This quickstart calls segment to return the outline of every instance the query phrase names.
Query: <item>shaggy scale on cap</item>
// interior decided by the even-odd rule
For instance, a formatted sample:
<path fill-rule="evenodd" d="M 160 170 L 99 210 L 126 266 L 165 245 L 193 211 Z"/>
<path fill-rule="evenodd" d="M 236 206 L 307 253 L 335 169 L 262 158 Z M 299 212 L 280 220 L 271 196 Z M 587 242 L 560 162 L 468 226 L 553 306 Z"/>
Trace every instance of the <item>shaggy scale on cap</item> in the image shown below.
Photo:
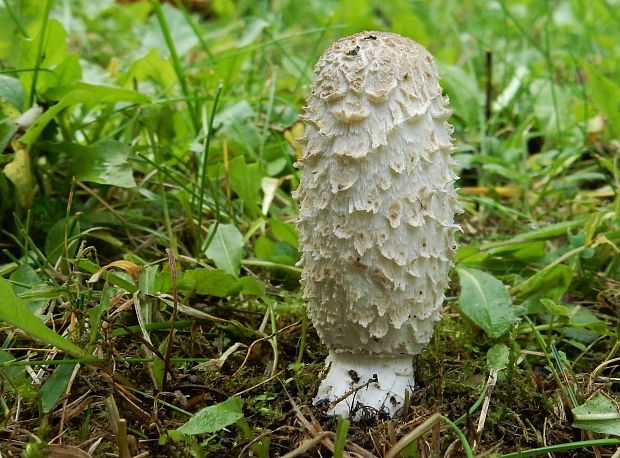
<path fill-rule="evenodd" d="M 407 38 L 392 33 L 363 32 L 339 40 L 323 53 L 314 69 L 314 80 L 303 118 L 306 124 L 303 155 L 296 165 L 302 169 L 300 184 L 294 195 L 301 205 L 297 225 L 300 236 L 302 279 L 309 315 L 320 337 L 329 349 L 331 368 L 315 400 L 339 401 L 329 412 L 345 416 L 358 403 L 394 415 L 402 405 L 405 389 L 413 389 L 411 356 L 420 352 L 431 338 L 434 322 L 439 320 L 452 258 L 456 248 L 454 215 L 458 208 L 453 184 L 457 177 L 454 171 L 448 103 L 441 90 L 433 58 L 422 46 Z M 368 381 L 366 376 L 374 381 L 345 399 L 339 399 L 353 388 Z"/>

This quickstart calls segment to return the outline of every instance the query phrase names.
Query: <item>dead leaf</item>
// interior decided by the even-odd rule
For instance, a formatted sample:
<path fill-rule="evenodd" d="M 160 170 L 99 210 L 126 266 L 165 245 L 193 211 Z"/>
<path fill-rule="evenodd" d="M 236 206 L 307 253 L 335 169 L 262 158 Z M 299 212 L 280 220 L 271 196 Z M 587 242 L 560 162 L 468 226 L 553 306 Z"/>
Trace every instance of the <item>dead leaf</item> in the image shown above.
<path fill-rule="evenodd" d="M 130 275 L 135 282 L 138 278 L 138 274 L 141 269 L 138 265 L 129 261 L 121 260 L 117 260 L 119 261 L 114 261 L 102 267 L 89 278 L 88 283 L 94 283 L 98 281 L 102 273 L 107 270 L 114 267 L 119 268 L 126 271 Z"/>
<path fill-rule="evenodd" d="M 16 196 L 19 206 L 26 208 L 30 208 L 35 194 L 35 187 L 31 167 L 29 151 L 19 142 L 16 141 L 12 143 L 15 154 L 13 160 L 4 169 L 4 173 L 9 180 L 13 183 L 16 189 Z"/>
<path fill-rule="evenodd" d="M 54 444 L 49 446 L 49 451 L 48 458 L 92 458 L 92 455 L 83 450 L 79 448 L 74 446 L 58 444 Z"/>

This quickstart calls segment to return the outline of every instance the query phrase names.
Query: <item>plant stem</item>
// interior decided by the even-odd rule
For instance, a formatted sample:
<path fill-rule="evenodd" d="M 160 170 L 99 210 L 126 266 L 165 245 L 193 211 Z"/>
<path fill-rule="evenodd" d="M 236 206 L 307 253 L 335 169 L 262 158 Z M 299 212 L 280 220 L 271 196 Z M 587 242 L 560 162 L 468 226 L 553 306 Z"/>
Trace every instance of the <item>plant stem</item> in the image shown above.
<path fill-rule="evenodd" d="M 34 64 L 34 72 L 30 90 L 28 107 L 33 106 L 36 98 L 36 87 L 38 79 L 39 69 L 41 63 L 49 19 L 49 15 L 53 1 L 54 0 L 47 0 L 45 4 L 42 27 L 38 37 L 37 52 Z"/>

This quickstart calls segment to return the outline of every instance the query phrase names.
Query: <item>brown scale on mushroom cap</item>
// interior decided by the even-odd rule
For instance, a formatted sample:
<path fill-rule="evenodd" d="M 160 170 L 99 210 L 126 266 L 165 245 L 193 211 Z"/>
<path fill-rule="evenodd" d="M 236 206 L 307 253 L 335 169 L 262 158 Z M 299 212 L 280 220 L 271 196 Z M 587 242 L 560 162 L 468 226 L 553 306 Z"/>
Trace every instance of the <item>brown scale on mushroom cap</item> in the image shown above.
<path fill-rule="evenodd" d="M 294 195 L 300 202 L 300 212 L 297 222 L 302 256 L 304 295 L 308 301 L 308 313 L 320 337 L 330 350 L 337 353 L 360 353 L 390 356 L 417 354 L 432 337 L 433 323 L 439 319 L 455 244 L 453 235 L 459 229 L 452 218 L 458 207 L 453 183 L 456 179 L 452 158 L 451 127 L 447 122 L 450 112 L 440 87 L 434 60 L 424 47 L 407 38 L 385 32 L 362 32 L 337 41 L 323 54 L 314 69 L 314 81 L 303 118 L 307 126 L 303 139 L 304 153 L 297 165 L 302 169 L 300 184 Z"/>

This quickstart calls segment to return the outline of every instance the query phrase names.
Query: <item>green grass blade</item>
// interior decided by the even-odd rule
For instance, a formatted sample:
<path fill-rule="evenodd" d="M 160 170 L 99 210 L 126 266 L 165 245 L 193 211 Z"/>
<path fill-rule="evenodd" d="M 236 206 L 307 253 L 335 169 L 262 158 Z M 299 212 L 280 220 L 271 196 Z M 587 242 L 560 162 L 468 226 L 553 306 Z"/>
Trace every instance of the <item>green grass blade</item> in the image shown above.
<path fill-rule="evenodd" d="M 207 249 L 210 241 L 215 234 L 215 228 L 209 239 L 204 245 L 201 242 L 201 231 L 203 216 L 203 208 L 205 192 L 205 188 L 208 187 L 211 193 L 215 208 L 214 208 L 216 220 L 219 222 L 220 218 L 220 210 L 219 199 L 214 185 L 208 177 L 208 161 L 211 142 L 213 135 L 213 124 L 218 104 L 222 91 L 222 85 L 219 85 L 216 93 L 208 123 L 207 134 L 204 143 L 202 163 L 200 179 L 200 191 L 198 201 L 197 215 L 198 221 L 196 228 L 195 239 L 195 248 L 194 252 L 196 257 L 200 257 L 201 248 Z"/>
<path fill-rule="evenodd" d="M 349 421 L 345 419 L 339 418 L 338 421 L 336 431 L 336 436 L 334 442 L 334 447 L 333 458 L 342 458 L 343 456 L 346 443 L 347 434 L 349 429 L 350 423 Z"/>
<path fill-rule="evenodd" d="M 36 87 L 38 79 L 39 67 L 43 57 L 43 51 L 45 43 L 47 28 L 49 20 L 49 14 L 52 6 L 53 0 L 47 0 L 45 4 L 45 8 L 43 16 L 43 23 L 38 38 L 37 51 L 32 82 L 30 90 L 28 107 L 33 106 L 36 98 Z"/>
<path fill-rule="evenodd" d="M 3 305 L 0 309 L 0 320 L 23 331 L 30 336 L 35 339 L 56 347 L 62 350 L 66 353 L 78 358 L 84 358 L 86 355 L 83 349 L 51 330 L 37 317 L 30 312 L 25 302 L 15 294 L 11 285 L 7 280 L 0 279 L 0 295 L 3 299 Z"/>
<path fill-rule="evenodd" d="M 599 439 L 560 444 L 543 447 L 522 451 L 505 454 L 501 455 L 501 458 L 524 458 L 536 456 L 545 455 L 552 453 L 588 447 L 593 447 L 611 445 L 620 445 L 620 438 L 608 438 L 606 439 Z"/>
<path fill-rule="evenodd" d="M 172 59 L 172 64 L 178 79 L 187 104 L 191 122 L 195 132 L 198 132 L 199 126 L 196 110 L 195 106 L 190 102 L 191 96 L 183 68 L 171 35 L 169 27 L 164 14 L 159 0 L 152 1 L 153 8 Z"/>

